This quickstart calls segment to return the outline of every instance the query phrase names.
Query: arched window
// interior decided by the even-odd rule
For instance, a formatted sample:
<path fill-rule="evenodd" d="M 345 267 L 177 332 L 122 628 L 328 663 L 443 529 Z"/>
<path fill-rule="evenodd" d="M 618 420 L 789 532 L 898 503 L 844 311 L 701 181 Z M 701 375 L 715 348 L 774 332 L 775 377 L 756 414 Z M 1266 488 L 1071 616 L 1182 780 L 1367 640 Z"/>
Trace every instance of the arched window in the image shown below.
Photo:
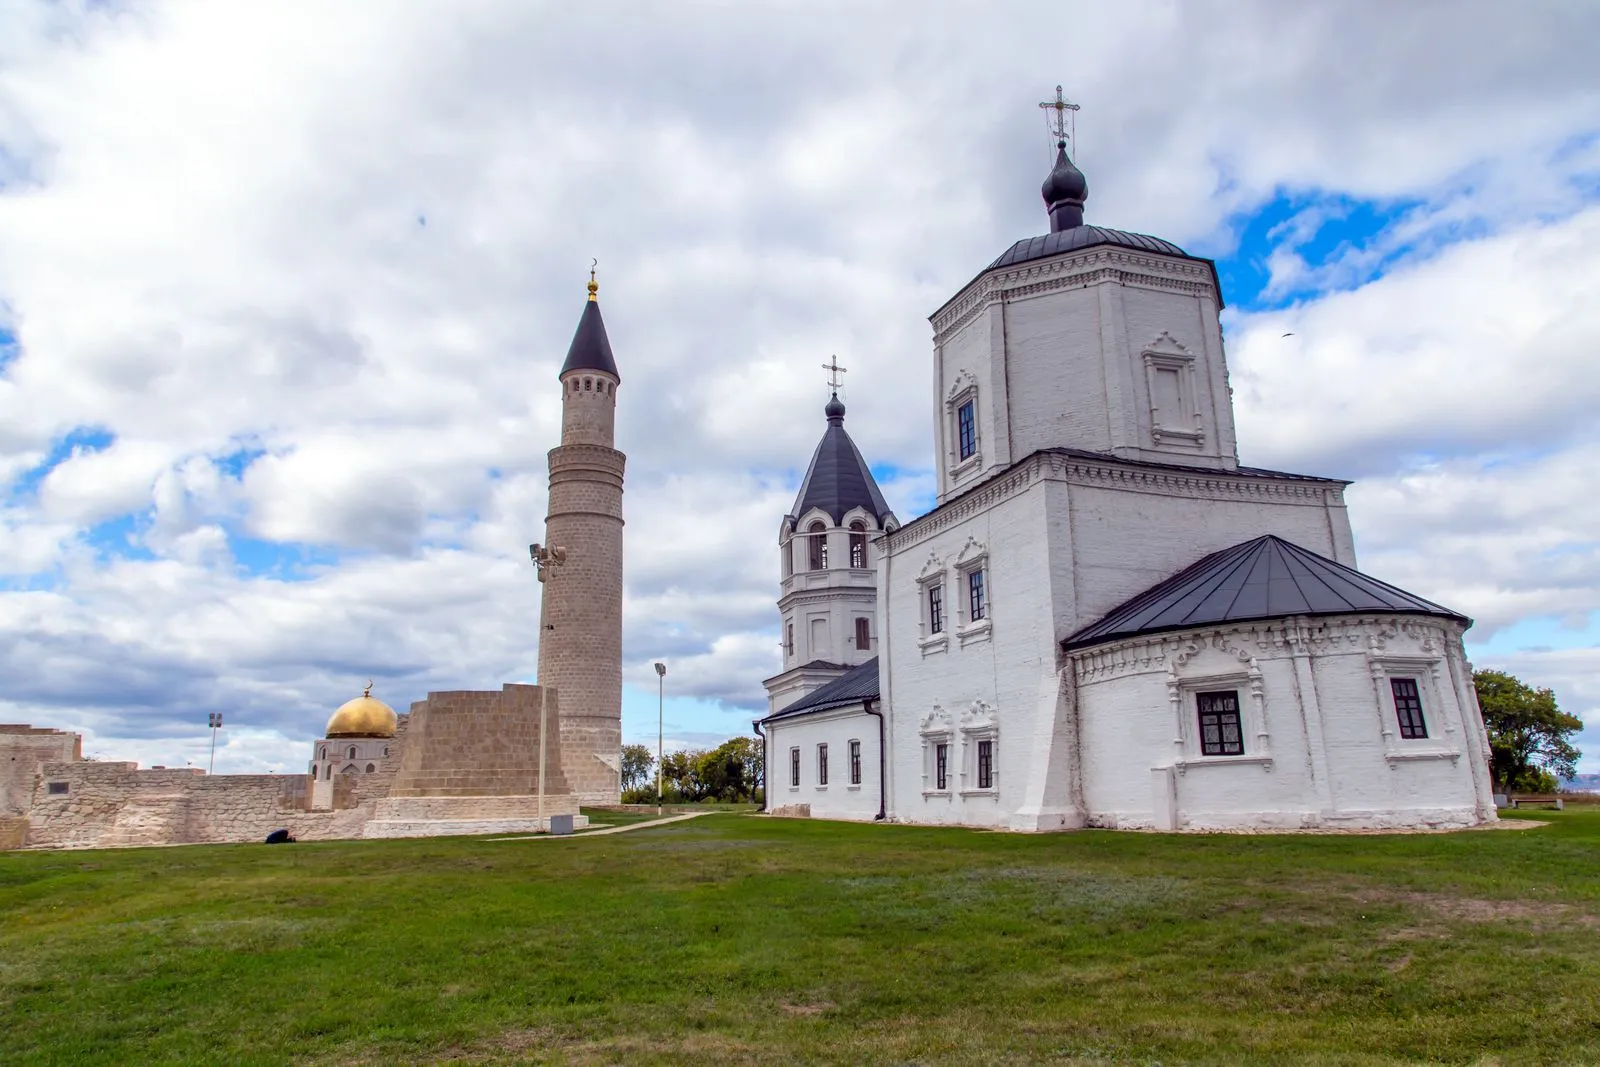
<path fill-rule="evenodd" d="M 809 539 L 809 569 L 814 571 L 828 569 L 828 556 L 826 530 L 825 526 L 820 520 L 812 523 L 808 529 Z"/>
<path fill-rule="evenodd" d="M 347 751 L 347 758 L 352 759 L 356 758 L 357 750 L 355 746 L 350 746 Z"/>
<path fill-rule="evenodd" d="M 390 751 L 388 746 L 385 746 L 383 750 L 383 754 L 386 758 L 389 756 Z"/>
<path fill-rule="evenodd" d="M 366 773 L 370 774 L 375 772 L 375 765 L 371 763 L 366 765 Z"/>
<path fill-rule="evenodd" d="M 791 540 L 784 540 L 781 545 L 781 567 L 782 577 L 786 579 L 793 575 L 793 555 L 794 547 Z"/>
<path fill-rule="evenodd" d="M 855 520 L 850 525 L 849 545 L 850 557 L 850 567 L 856 569 L 862 569 L 866 568 L 867 547 L 866 526 L 861 520 Z"/>
<path fill-rule="evenodd" d="M 318 768 L 314 765 L 313 765 L 311 773 L 313 780 L 317 780 L 319 776 Z"/>
<path fill-rule="evenodd" d="M 326 746 L 321 746 L 320 750 L 319 759 L 326 760 L 327 756 L 327 750 Z"/>

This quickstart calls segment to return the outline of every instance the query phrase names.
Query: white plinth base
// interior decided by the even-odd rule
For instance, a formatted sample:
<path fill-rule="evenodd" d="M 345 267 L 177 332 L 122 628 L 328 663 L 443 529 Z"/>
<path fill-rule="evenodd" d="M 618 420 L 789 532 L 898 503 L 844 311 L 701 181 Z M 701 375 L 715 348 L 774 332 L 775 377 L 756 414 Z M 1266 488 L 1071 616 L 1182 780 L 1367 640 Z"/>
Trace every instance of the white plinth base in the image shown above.
<path fill-rule="evenodd" d="M 363 836 L 367 838 L 397 838 L 528 833 L 548 832 L 548 817 L 542 822 L 537 819 L 512 819 L 372 820 L 365 824 Z M 589 817 L 582 815 L 573 815 L 573 829 L 582 829 L 589 825 Z"/>

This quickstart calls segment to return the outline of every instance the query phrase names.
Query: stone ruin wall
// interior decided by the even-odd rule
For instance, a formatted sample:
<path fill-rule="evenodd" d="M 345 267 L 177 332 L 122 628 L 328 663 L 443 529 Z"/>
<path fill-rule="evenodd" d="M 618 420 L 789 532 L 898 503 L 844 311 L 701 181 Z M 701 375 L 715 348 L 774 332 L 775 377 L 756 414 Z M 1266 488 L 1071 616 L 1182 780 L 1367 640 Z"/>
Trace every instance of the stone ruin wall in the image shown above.
<path fill-rule="evenodd" d="M 547 746 L 548 796 L 570 792 L 562 772 L 562 733 L 556 693 L 532 685 L 507 684 L 500 690 L 431 692 L 426 700 L 414 703 L 407 719 L 409 743 L 402 747 L 398 769 L 388 794 L 392 798 L 418 797 L 527 796 L 538 793 L 540 710 L 541 693 L 549 692 L 545 718 L 553 726 Z"/>
<path fill-rule="evenodd" d="M 29 848 L 98 848 L 175 844 L 260 842 L 272 831 L 283 827 L 300 840 L 360 838 L 363 824 L 372 817 L 376 799 L 361 797 L 351 775 L 336 780 L 333 811 L 309 812 L 309 778 L 304 775 L 238 775 L 208 776 L 198 769 L 139 769 L 135 762 L 85 762 L 46 764 L 34 795 L 26 842 Z M 67 786 L 64 793 L 50 793 L 51 783 Z"/>
<path fill-rule="evenodd" d="M 63 763 L 81 760 L 81 736 L 72 732 L 14 724 L 0 724 L 0 817 L 28 815 L 41 767 L 47 763 Z"/>

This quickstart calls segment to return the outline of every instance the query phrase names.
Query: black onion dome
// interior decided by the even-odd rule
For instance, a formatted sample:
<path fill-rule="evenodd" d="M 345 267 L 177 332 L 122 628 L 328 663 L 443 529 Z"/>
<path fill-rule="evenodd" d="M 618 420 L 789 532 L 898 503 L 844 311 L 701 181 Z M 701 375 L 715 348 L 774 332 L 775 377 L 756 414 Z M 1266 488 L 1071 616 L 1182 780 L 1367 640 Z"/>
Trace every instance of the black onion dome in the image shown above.
<path fill-rule="evenodd" d="M 835 392 L 823 411 L 830 422 L 836 419 L 842 420 L 846 412 L 845 406 L 839 399 Z"/>
<path fill-rule="evenodd" d="M 599 371 L 608 374 L 620 382 L 620 377 L 597 301 L 592 297 L 586 304 L 563 365 L 557 377 L 563 377 L 572 371 L 583 370 Z"/>
<path fill-rule="evenodd" d="M 1088 192 L 1086 178 L 1067 156 L 1064 144 L 1060 144 L 1053 169 L 1041 187 L 1041 193 L 1047 208 L 1063 200 L 1086 201 Z"/>

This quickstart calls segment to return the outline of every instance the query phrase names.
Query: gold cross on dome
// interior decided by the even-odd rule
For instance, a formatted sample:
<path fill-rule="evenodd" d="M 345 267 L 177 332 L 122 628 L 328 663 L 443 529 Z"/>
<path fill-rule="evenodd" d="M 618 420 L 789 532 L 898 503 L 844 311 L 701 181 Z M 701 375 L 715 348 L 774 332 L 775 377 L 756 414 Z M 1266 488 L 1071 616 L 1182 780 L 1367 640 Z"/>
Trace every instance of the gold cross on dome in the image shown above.
<path fill-rule="evenodd" d="M 1069 140 L 1070 133 L 1075 132 L 1075 113 L 1080 109 L 1080 105 L 1067 101 L 1063 94 L 1063 87 L 1058 84 L 1054 101 L 1039 102 L 1039 108 L 1055 114 L 1047 114 L 1047 123 L 1053 137 L 1058 144 L 1064 146 Z M 1073 113 L 1071 117 L 1073 130 L 1069 131 L 1068 112 Z"/>
<path fill-rule="evenodd" d="M 848 370 L 838 364 L 836 355 L 830 357 L 830 363 L 822 365 L 823 369 L 829 371 L 829 385 L 835 392 L 842 384 L 839 376 Z"/>

